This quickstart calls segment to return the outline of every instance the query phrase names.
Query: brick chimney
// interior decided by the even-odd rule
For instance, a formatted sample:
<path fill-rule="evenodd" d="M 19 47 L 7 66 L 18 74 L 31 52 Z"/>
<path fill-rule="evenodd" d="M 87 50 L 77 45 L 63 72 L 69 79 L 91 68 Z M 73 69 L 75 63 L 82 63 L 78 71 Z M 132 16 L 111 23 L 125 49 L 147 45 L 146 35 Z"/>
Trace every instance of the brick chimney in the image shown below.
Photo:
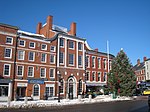
<path fill-rule="evenodd" d="M 74 22 L 71 23 L 70 32 L 69 33 L 74 36 L 76 36 L 76 23 Z"/>
<path fill-rule="evenodd" d="M 40 34 L 40 31 L 42 27 L 42 23 L 40 22 L 39 22 L 36 29 L 36 33 L 39 34 Z"/>
<path fill-rule="evenodd" d="M 137 62 L 138 65 L 140 65 L 140 59 L 138 59 Z"/>
<path fill-rule="evenodd" d="M 97 52 L 98 52 L 98 48 L 97 48 L 95 49 L 93 50 Z"/>
<path fill-rule="evenodd" d="M 143 58 L 144 63 L 147 59 L 147 57 L 143 57 Z"/>
<path fill-rule="evenodd" d="M 48 16 L 47 19 L 47 28 L 48 32 L 50 30 L 52 30 L 53 17 L 54 16 Z"/>

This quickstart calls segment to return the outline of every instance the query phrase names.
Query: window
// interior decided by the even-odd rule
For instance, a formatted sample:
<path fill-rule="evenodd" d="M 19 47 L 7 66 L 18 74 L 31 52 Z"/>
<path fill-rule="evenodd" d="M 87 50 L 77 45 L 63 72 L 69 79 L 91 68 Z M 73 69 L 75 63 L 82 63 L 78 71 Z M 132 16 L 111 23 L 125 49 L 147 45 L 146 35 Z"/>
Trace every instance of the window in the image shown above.
<path fill-rule="evenodd" d="M 8 86 L 10 85 L 6 84 L 5 85 L 1 85 L 0 88 L 0 97 L 8 96 Z"/>
<path fill-rule="evenodd" d="M 72 65 L 74 64 L 74 54 L 69 54 L 69 64 Z"/>
<path fill-rule="evenodd" d="M 78 50 L 82 50 L 82 45 L 79 41 L 78 46 Z"/>
<path fill-rule="evenodd" d="M 35 53 L 33 52 L 29 52 L 29 61 L 34 61 Z"/>
<path fill-rule="evenodd" d="M 69 41 L 69 48 L 74 49 L 74 42 L 73 41 Z"/>
<path fill-rule="evenodd" d="M 88 81 L 89 81 L 89 72 L 86 72 L 85 76 L 85 80 Z"/>
<path fill-rule="evenodd" d="M 41 62 L 47 63 L 46 62 L 46 58 L 47 54 L 43 53 L 42 52 L 41 58 Z"/>
<path fill-rule="evenodd" d="M 5 58 L 11 58 L 12 56 L 12 49 L 10 48 L 5 48 Z"/>
<path fill-rule="evenodd" d="M 101 69 L 101 58 L 98 58 L 98 68 Z"/>
<path fill-rule="evenodd" d="M 28 75 L 29 77 L 33 77 L 34 75 L 34 67 L 30 66 L 28 68 Z"/>
<path fill-rule="evenodd" d="M 40 76 L 41 78 L 45 78 L 46 76 L 46 68 L 41 68 L 40 71 Z"/>
<path fill-rule="evenodd" d="M 12 37 L 8 37 L 7 35 L 6 40 L 6 44 L 13 44 L 13 38 Z"/>
<path fill-rule="evenodd" d="M 50 55 L 50 63 L 53 64 L 55 63 L 55 56 L 54 55 Z"/>
<path fill-rule="evenodd" d="M 22 50 L 18 50 L 18 60 L 24 60 L 24 51 Z"/>
<path fill-rule="evenodd" d="M 35 43 L 34 42 L 30 42 L 29 47 L 30 48 L 35 48 Z"/>
<path fill-rule="evenodd" d="M 50 87 L 46 87 L 46 94 L 51 97 L 54 96 L 54 87 L 52 86 Z"/>
<path fill-rule="evenodd" d="M 64 84 L 63 83 L 63 79 L 61 79 L 60 82 L 60 93 L 63 93 L 64 88 L 63 90 Z"/>
<path fill-rule="evenodd" d="M 42 48 L 40 49 L 44 50 L 47 50 L 47 45 L 46 44 L 42 44 Z"/>
<path fill-rule="evenodd" d="M 103 59 L 103 66 L 106 71 L 106 59 Z"/>
<path fill-rule="evenodd" d="M 98 72 L 98 81 L 101 81 L 101 72 Z"/>
<path fill-rule="evenodd" d="M 54 78 L 55 76 L 54 77 L 55 69 L 50 69 L 50 78 Z"/>
<path fill-rule="evenodd" d="M 18 66 L 17 71 L 17 75 L 19 76 L 23 76 L 24 67 L 22 66 Z"/>
<path fill-rule="evenodd" d="M 86 67 L 90 68 L 89 67 L 90 65 L 89 56 L 86 56 Z"/>
<path fill-rule="evenodd" d="M 104 72 L 104 83 L 107 79 L 107 74 L 108 73 Z"/>
<path fill-rule="evenodd" d="M 109 64 L 109 70 L 113 69 L 112 68 L 112 63 L 110 59 Z"/>
<path fill-rule="evenodd" d="M 62 52 L 60 52 L 59 57 L 59 63 L 63 64 L 64 62 L 64 53 Z"/>
<path fill-rule="evenodd" d="M 50 49 L 50 51 L 55 52 L 55 46 L 51 46 Z"/>
<path fill-rule="evenodd" d="M 92 67 L 95 68 L 95 57 L 92 57 Z"/>
<path fill-rule="evenodd" d="M 81 66 L 82 66 L 82 56 L 80 54 L 78 57 L 78 65 Z"/>
<path fill-rule="evenodd" d="M 39 86 L 40 85 L 37 84 L 33 85 L 33 96 L 39 96 Z"/>
<path fill-rule="evenodd" d="M 25 41 L 23 40 L 19 40 L 19 46 L 21 46 L 25 47 Z"/>
<path fill-rule="evenodd" d="M 80 78 L 79 83 L 79 94 L 82 94 L 82 80 Z"/>
<path fill-rule="evenodd" d="M 10 76 L 10 72 L 11 66 L 10 64 L 4 64 L 4 75 L 6 76 Z"/>
<path fill-rule="evenodd" d="M 92 80 L 95 81 L 96 81 L 95 72 L 92 72 Z"/>
<path fill-rule="evenodd" d="M 60 47 L 64 47 L 64 39 L 60 38 Z"/>

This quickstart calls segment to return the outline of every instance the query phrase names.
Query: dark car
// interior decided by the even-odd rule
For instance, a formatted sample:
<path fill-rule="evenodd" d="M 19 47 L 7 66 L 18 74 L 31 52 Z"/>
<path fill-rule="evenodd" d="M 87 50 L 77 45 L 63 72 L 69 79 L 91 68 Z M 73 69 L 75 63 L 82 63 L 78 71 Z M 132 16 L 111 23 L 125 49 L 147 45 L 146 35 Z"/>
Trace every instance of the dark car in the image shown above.
<path fill-rule="evenodd" d="M 150 108 L 150 94 L 148 97 L 148 104 Z"/>

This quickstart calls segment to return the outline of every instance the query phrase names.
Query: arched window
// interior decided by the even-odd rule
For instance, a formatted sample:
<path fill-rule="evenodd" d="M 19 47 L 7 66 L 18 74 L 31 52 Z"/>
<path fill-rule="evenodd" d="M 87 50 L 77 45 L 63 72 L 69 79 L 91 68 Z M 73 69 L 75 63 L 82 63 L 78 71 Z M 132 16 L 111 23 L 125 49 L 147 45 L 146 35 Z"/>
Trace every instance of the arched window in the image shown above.
<path fill-rule="evenodd" d="M 33 96 L 39 96 L 39 86 L 40 85 L 37 84 L 33 85 Z"/>

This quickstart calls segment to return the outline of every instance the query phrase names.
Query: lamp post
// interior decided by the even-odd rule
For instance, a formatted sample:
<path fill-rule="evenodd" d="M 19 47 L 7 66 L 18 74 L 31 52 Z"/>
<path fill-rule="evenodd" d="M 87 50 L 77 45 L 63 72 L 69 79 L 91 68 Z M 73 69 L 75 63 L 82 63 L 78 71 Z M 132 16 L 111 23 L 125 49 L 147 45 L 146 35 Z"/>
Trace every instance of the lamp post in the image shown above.
<path fill-rule="evenodd" d="M 61 78 L 61 74 L 59 72 L 58 74 L 58 82 L 59 80 L 58 85 L 58 103 L 60 103 L 60 93 L 61 81 L 60 83 Z"/>

